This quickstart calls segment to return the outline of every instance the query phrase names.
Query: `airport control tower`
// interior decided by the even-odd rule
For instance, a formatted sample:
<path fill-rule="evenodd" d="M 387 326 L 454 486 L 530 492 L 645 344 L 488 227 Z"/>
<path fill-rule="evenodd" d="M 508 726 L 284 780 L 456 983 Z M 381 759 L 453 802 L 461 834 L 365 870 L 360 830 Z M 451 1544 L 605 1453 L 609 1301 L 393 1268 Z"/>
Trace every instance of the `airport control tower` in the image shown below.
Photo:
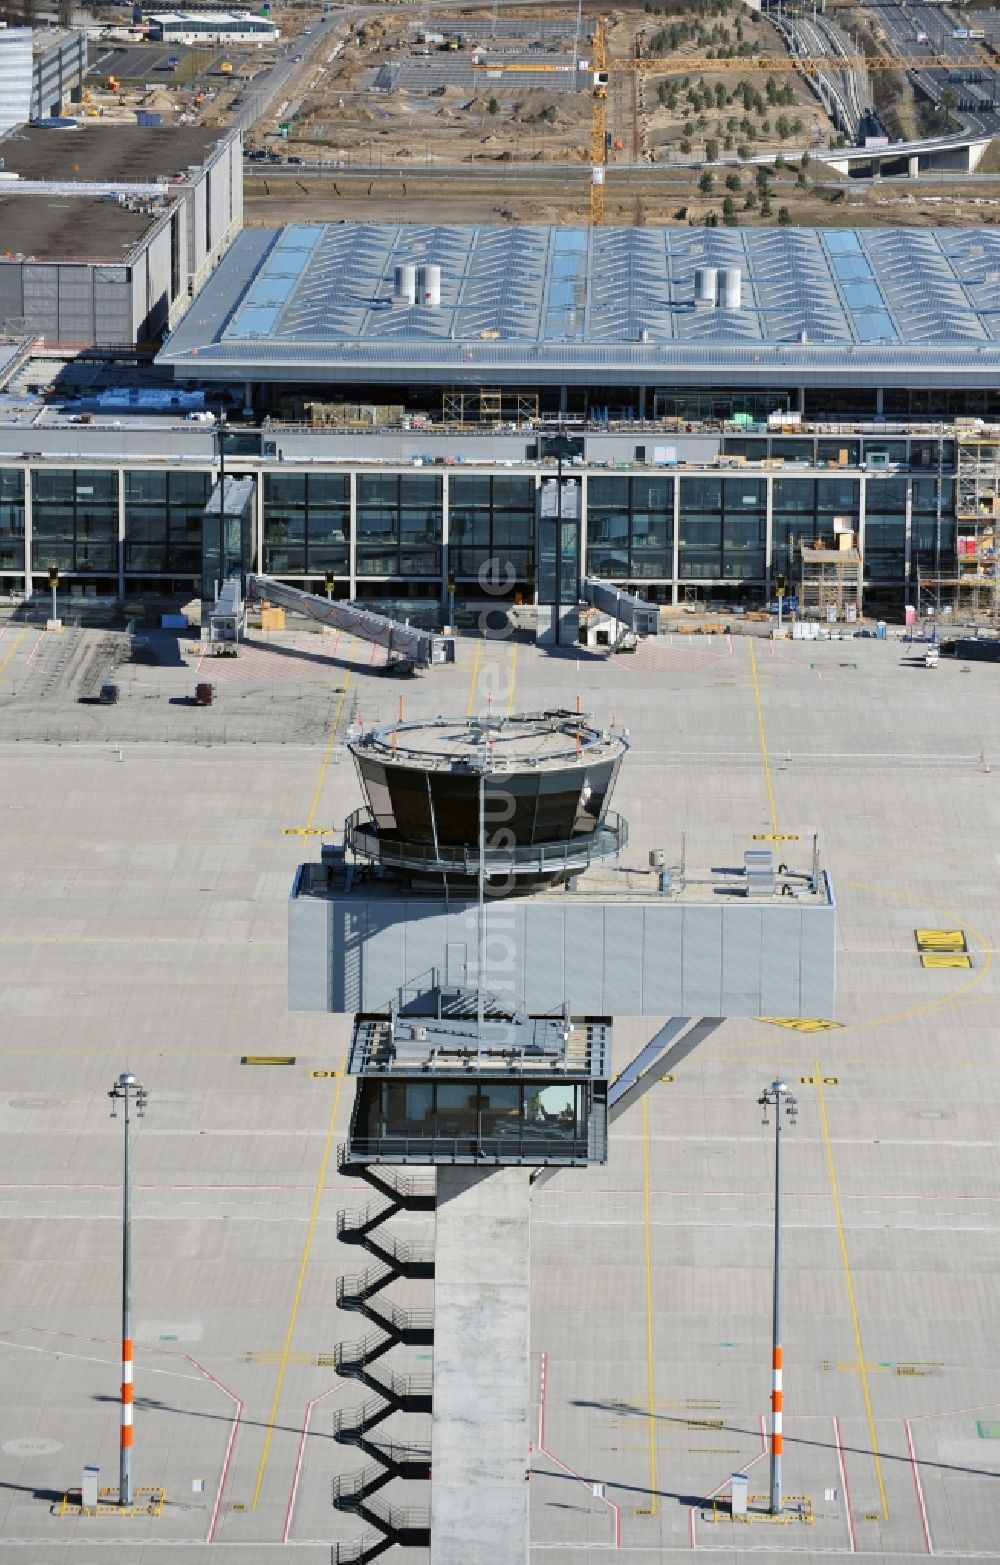
<path fill-rule="evenodd" d="M 381 1329 L 340 1357 L 379 1399 L 338 1415 L 334 1433 L 379 1462 L 334 1484 L 335 1501 L 379 1531 L 333 1550 L 337 1562 L 373 1559 L 390 1543 L 430 1542 L 432 1565 L 525 1565 L 528 1558 L 529 1368 L 529 1204 L 532 1177 L 607 1161 L 610 1125 L 648 1086 L 730 1015 L 830 1016 L 833 1005 L 834 901 L 815 852 L 803 868 L 775 865 L 770 849 L 750 848 L 742 864 L 695 874 L 624 864 L 628 825 L 611 808 L 614 785 L 629 749 L 626 737 L 577 712 L 555 710 L 491 718 L 403 721 L 359 735 L 350 743 L 365 801 L 345 822 L 342 845 L 324 847 L 321 862 L 299 866 L 289 907 L 290 1007 L 354 1015 L 348 1072 L 358 1081 L 342 1168 L 374 1186 L 386 1203 L 346 1217 L 340 1233 L 367 1245 L 379 1263 L 338 1293 L 343 1307 L 359 1309 Z M 425 1318 L 377 1294 L 409 1275 L 434 1278 L 432 1381 L 387 1371 L 385 1354 L 420 1338 Z M 374 1424 L 406 1410 L 432 1412 L 431 1442 L 422 1463 L 372 1436 Z M 631 1063 L 612 1076 L 612 1016 L 657 1017 L 655 1034 Z M 407 1208 L 434 1208 L 434 1250 L 424 1252 L 376 1231 Z M 425 1519 L 386 1498 L 392 1477 L 430 1476 L 430 1509 Z"/>

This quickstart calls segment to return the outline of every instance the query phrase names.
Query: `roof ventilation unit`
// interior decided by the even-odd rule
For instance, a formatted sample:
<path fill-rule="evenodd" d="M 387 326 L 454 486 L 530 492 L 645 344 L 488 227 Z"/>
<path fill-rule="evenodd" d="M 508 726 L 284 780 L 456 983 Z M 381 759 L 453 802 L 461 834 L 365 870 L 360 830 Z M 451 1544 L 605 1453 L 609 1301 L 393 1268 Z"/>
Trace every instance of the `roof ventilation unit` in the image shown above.
<path fill-rule="evenodd" d="M 737 310 L 741 308 L 742 302 L 742 274 L 740 268 L 725 268 L 720 271 L 718 280 L 719 284 L 718 302 L 719 308 L 727 310 Z"/>
<path fill-rule="evenodd" d="M 441 302 L 441 270 L 439 265 L 425 264 L 417 268 L 416 282 L 418 299 L 420 304 L 429 308 L 440 308 Z"/>
<path fill-rule="evenodd" d="M 394 269 L 394 287 L 393 296 L 396 306 L 413 306 L 416 300 L 417 270 L 413 264 L 397 264 Z"/>
<path fill-rule="evenodd" d="M 694 284 L 696 309 L 713 309 L 717 303 L 718 280 L 717 268 L 712 267 L 700 267 L 695 270 Z"/>

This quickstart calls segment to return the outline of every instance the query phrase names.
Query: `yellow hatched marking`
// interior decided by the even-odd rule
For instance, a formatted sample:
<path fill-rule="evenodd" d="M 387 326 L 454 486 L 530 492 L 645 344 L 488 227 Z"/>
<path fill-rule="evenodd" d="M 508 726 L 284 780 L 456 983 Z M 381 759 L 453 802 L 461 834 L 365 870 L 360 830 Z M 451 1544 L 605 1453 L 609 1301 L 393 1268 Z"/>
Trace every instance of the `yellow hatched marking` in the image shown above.
<path fill-rule="evenodd" d="M 930 929 L 925 928 L 914 931 L 918 950 L 922 952 L 945 951 L 965 952 L 968 948 L 966 936 L 962 929 Z"/>
<path fill-rule="evenodd" d="M 780 1027 L 805 1033 L 816 1033 L 840 1028 L 844 1024 L 828 1019 L 797 1017 L 783 1017 L 761 1016 L 756 1019 L 761 1022 Z"/>
<path fill-rule="evenodd" d="M 972 965 L 971 957 L 968 953 L 956 952 L 949 952 L 937 953 L 921 952 L 920 959 L 922 967 L 933 969 L 971 969 Z"/>

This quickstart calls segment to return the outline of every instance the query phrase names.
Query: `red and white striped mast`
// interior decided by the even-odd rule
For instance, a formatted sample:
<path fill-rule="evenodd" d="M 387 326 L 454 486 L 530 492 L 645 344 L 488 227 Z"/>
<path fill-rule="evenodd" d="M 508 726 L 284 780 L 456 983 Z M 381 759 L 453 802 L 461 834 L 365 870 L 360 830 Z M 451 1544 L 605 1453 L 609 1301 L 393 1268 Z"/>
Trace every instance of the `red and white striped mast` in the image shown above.
<path fill-rule="evenodd" d="M 130 1108 L 133 1101 L 139 1118 L 143 1117 L 147 1099 L 146 1089 L 132 1073 L 122 1072 L 109 1093 L 112 1117 L 116 1117 L 117 1103 L 123 1103 L 124 1137 L 123 1185 L 121 1399 L 119 1507 L 131 1506 L 134 1498 L 132 1467 L 134 1391 L 133 1374 L 133 1341 L 131 1283 L 131 1221 Z"/>
<path fill-rule="evenodd" d="M 773 1107 L 775 1111 L 775 1166 L 772 1359 L 770 1480 L 770 1513 L 779 1514 L 782 1508 L 783 1402 L 783 1353 L 781 1341 L 781 1155 L 782 1111 L 793 1124 L 797 1113 L 797 1104 L 784 1081 L 776 1081 L 763 1091 L 758 1101 L 763 1110 L 763 1124 L 768 1125 L 768 1108 Z"/>

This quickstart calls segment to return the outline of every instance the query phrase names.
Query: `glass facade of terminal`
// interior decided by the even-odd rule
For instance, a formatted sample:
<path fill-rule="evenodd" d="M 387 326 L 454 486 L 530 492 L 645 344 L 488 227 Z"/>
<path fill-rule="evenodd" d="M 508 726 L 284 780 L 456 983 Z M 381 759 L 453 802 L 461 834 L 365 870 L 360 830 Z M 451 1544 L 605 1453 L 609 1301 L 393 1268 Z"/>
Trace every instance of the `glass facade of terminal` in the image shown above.
<path fill-rule="evenodd" d="M 719 458 L 651 467 L 652 447 L 638 446 L 633 463 L 572 466 L 577 517 L 570 522 L 586 572 L 636 588 L 661 603 L 702 599 L 751 604 L 766 597 L 777 574 L 795 582 L 801 544 L 836 548 L 849 533 L 863 554 L 865 601 L 892 614 L 914 599 L 917 575 L 946 575 L 956 569 L 955 441 L 947 438 L 795 434 L 726 435 Z M 329 573 L 337 596 L 376 599 L 491 596 L 531 602 L 543 585 L 544 561 L 538 562 L 555 464 L 477 461 L 475 470 L 442 460 L 432 470 L 412 464 L 280 460 L 251 439 L 248 451 L 226 450 L 226 475 L 253 478 L 252 553 L 261 571 L 322 591 Z M 117 465 L 34 457 L 0 459 L 0 587 L 21 591 L 41 586 L 51 564 L 89 593 L 137 596 L 194 593 L 200 589 L 204 508 L 217 474 L 206 460 L 137 460 L 129 454 Z"/>

